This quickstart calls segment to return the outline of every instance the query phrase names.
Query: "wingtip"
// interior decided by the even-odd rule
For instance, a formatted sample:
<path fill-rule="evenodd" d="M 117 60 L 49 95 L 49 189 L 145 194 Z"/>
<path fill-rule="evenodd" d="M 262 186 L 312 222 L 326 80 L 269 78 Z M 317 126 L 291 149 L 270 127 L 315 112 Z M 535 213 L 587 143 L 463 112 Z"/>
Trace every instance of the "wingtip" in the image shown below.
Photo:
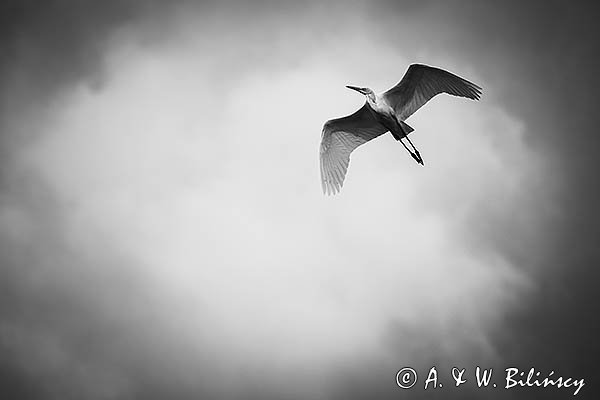
<path fill-rule="evenodd" d="M 472 85 L 472 87 L 478 99 L 482 96 L 483 92 L 483 88 L 477 84 L 471 83 Z"/>
<path fill-rule="evenodd" d="M 333 196 L 339 193 L 341 189 L 341 186 L 338 187 L 337 185 L 331 182 L 323 181 L 322 182 L 322 186 L 323 194 L 326 196 Z"/>
<path fill-rule="evenodd" d="M 477 85 L 472 83 L 470 83 L 470 94 L 471 94 L 470 98 L 474 100 L 479 101 L 481 98 L 483 93 L 483 89 Z"/>

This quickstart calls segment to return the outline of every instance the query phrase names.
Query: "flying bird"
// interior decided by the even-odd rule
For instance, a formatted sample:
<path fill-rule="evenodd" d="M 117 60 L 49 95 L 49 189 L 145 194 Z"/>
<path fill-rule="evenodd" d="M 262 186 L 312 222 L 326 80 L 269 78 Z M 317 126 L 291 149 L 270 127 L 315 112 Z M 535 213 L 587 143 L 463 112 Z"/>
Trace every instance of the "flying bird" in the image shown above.
<path fill-rule="evenodd" d="M 447 71 L 434 67 L 418 64 L 411 64 L 401 81 L 395 86 L 383 93 L 377 95 L 368 87 L 345 86 L 348 88 L 357 91 L 366 97 L 366 102 L 358 111 L 345 117 L 328 120 L 323 126 L 320 150 L 320 166 L 323 192 L 327 194 L 335 194 L 341 190 L 350 160 L 350 153 L 359 146 L 389 131 L 395 139 L 401 143 L 417 163 L 424 165 L 423 158 L 407 135 L 415 130 L 404 121 L 437 94 L 442 93 L 479 100 L 483 89 L 477 85 Z M 406 139 L 410 147 L 405 142 L 401 139 Z"/>

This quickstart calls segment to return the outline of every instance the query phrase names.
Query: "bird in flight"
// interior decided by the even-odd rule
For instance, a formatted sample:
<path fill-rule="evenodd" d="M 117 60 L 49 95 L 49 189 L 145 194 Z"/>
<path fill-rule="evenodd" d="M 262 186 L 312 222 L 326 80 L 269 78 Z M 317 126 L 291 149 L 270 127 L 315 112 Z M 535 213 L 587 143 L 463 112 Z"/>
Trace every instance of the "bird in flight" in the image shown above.
<path fill-rule="evenodd" d="M 329 120 L 324 124 L 320 148 L 320 166 L 323 192 L 327 194 L 335 194 L 341 190 L 350 160 L 350 153 L 359 146 L 389 131 L 395 139 L 401 143 L 417 163 L 424 165 L 422 157 L 407 135 L 415 130 L 404 121 L 437 94 L 444 93 L 479 100 L 482 93 L 482 88 L 473 83 L 442 69 L 419 64 L 412 64 L 398 84 L 385 92 L 377 95 L 368 87 L 345 86 L 366 96 L 366 102 L 358 111 L 345 117 Z M 403 140 L 407 141 L 410 147 Z"/>

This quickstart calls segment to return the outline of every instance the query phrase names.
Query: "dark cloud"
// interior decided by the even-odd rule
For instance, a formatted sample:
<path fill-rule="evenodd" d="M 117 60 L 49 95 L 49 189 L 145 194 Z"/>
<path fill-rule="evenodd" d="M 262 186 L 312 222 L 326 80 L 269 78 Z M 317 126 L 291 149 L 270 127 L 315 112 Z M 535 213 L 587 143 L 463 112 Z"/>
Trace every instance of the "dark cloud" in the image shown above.
<path fill-rule="evenodd" d="M 494 90 L 486 90 L 485 97 L 525 123 L 525 145 L 544 161 L 545 174 L 522 182 L 521 210 L 498 209 L 483 203 L 468 216 L 472 229 L 464 233 L 476 248 L 493 248 L 530 277 L 535 286 L 489 330 L 491 346 L 500 357 L 493 357 L 467 341 L 459 346 L 456 359 L 440 359 L 431 354 L 449 354 L 432 334 L 423 333 L 431 326 L 407 326 L 392 320 L 381 341 L 391 356 L 398 353 L 398 363 L 381 363 L 379 358 L 353 360 L 340 367 L 339 379 L 331 379 L 331 393 L 334 398 L 395 398 L 404 394 L 392 385 L 394 373 L 388 368 L 402 366 L 404 340 L 419 342 L 410 359 L 418 359 L 420 350 L 426 355 L 418 362 L 422 366 L 494 360 L 500 369 L 510 365 L 556 371 L 586 378 L 585 396 L 592 396 L 598 386 L 596 358 L 599 354 L 595 341 L 600 332 L 596 307 L 600 300 L 595 284 L 599 276 L 600 250 L 595 240 L 600 236 L 600 187 L 597 183 L 600 114 L 595 110 L 600 58 L 598 8 L 584 3 L 551 2 L 505 3 L 481 2 L 384 2 L 358 8 L 356 21 L 374 24 L 369 30 L 406 57 L 417 60 L 424 50 L 474 70 Z M 164 368 L 151 365 L 161 358 L 160 338 L 135 341 L 139 329 L 154 330 L 161 319 L 149 314 L 130 325 L 118 315 L 135 315 L 149 302 L 148 283 L 122 274 L 133 261 L 109 238 L 98 238 L 104 250 L 84 254 L 69 243 L 64 222 L 69 206 L 54 198 L 46 183 L 13 168 L 12 155 L 29 133 L 15 127 L 29 112 L 43 113 L 52 107 L 52 96 L 83 81 L 94 90 L 102 90 L 105 79 L 104 58 L 112 34 L 119 29 L 136 24 L 159 23 L 172 8 L 153 2 L 119 1 L 64 1 L 4 1 L 0 7 L 0 87 L 4 91 L 0 111 L 1 148 L 0 204 L 6 212 L 2 221 L 9 227 L 0 237 L 0 392 L 8 398 L 163 398 L 227 397 L 221 393 L 213 393 L 174 368 L 169 376 Z M 249 385 L 246 392 L 234 395 L 245 398 L 301 398 L 283 390 L 266 390 Z M 262 11 L 283 21 L 292 17 L 301 7 L 261 3 Z M 439 393 L 411 391 L 413 398 L 480 397 L 481 392 L 464 390 Z M 414 38 L 394 34 L 397 15 L 414 28 Z M 499 398 L 530 398 L 532 389 L 500 393 Z M 223 17 L 235 12 L 237 21 L 245 12 L 230 2 Z M 562 398 L 566 392 L 545 390 L 541 395 Z M 275 44 L 272 33 L 252 38 Z M 111 313 L 123 303 L 129 304 L 131 312 Z M 29 217 L 22 220 L 14 204 Z M 160 26 L 149 30 L 160 37 Z M 59 264 L 61 276 L 51 274 Z M 342 5 L 328 11 L 342 11 Z M 129 299 L 122 294 L 137 293 Z"/>
<path fill-rule="evenodd" d="M 414 10 L 417 23 L 439 24 L 445 33 L 426 33 L 433 52 L 449 51 L 474 66 L 495 92 L 486 91 L 486 95 L 525 123 L 525 140 L 531 150 L 544 158 L 547 172 L 543 180 L 528 182 L 519 189 L 524 193 L 539 191 L 545 195 L 536 198 L 536 204 L 523 204 L 523 211 L 535 210 L 535 216 L 516 211 L 500 210 L 500 214 L 475 212 L 473 218 L 485 221 L 477 231 L 488 245 L 496 248 L 533 277 L 536 288 L 519 307 L 504 317 L 503 327 L 491 336 L 502 358 L 501 368 L 514 364 L 527 371 L 531 366 L 543 371 L 561 370 L 586 379 L 585 397 L 597 392 L 599 367 L 597 363 L 598 349 L 595 342 L 600 331 L 599 318 L 593 314 L 600 299 L 595 286 L 599 277 L 600 249 L 596 243 L 600 227 L 600 214 L 595 206 L 600 199 L 600 186 L 594 184 L 594 177 L 600 169 L 600 159 L 596 156 L 600 141 L 597 132 L 600 116 L 594 109 L 600 85 L 595 76 L 600 67 L 600 29 L 595 21 L 600 15 L 600 8 L 589 3 L 547 2 L 489 3 L 464 1 L 460 2 L 430 3 Z M 548 398 L 561 398 L 566 394 L 557 390 L 538 394 Z M 534 395 L 535 390 L 527 388 L 517 393 L 524 398 Z M 391 3 L 389 8 L 401 13 L 402 3 Z"/>
<path fill-rule="evenodd" d="M 0 101 L 0 206 L 3 216 L 3 229 L 0 235 L 0 355 L 0 392 L 4 398 L 34 399 L 39 398 L 113 398 L 128 391 L 126 382 L 117 382 L 120 378 L 111 371 L 110 365 L 97 361 L 106 356 L 103 341 L 116 335 L 110 330 L 111 323 L 94 304 L 87 303 L 77 287 L 86 291 L 97 280 L 110 279 L 106 272 L 126 262 L 117 256 L 94 254 L 94 260 L 82 258 L 64 241 L 64 208 L 44 182 L 35 176 L 14 167 L 14 155 L 22 145 L 32 139 L 32 132 L 18 128 L 19 121 L 36 113 L 43 113 L 52 108 L 52 96 L 58 96 L 65 87 L 83 82 L 93 89 L 101 87 L 103 79 L 103 56 L 109 37 L 114 30 L 144 15 L 150 3 L 142 6 L 130 1 L 79 2 L 57 0 L 45 2 L 25 1 L 5 1 L 0 6 L 0 88 L 3 94 Z M 79 266 L 93 262 L 99 267 L 96 274 L 78 270 Z M 124 291 L 130 282 L 125 277 L 109 284 Z"/>

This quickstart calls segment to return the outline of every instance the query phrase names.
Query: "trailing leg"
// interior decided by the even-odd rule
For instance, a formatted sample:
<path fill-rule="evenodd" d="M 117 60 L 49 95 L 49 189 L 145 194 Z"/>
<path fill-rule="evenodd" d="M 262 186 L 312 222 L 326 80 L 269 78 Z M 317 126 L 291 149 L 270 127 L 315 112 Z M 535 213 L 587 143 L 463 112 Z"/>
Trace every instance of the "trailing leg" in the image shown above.
<path fill-rule="evenodd" d="M 396 135 L 393 135 L 395 139 L 399 141 L 403 146 L 410 154 L 417 163 L 423 164 L 422 160 L 418 154 L 419 153 L 413 153 L 409 148 L 401 139 L 401 138 Z"/>
<path fill-rule="evenodd" d="M 408 136 L 407 134 L 406 138 L 410 144 L 414 151 L 414 152 L 418 158 L 417 162 L 418 161 L 421 165 L 424 165 L 423 160 L 419 152 L 414 145 Z M 412 152 L 411 153 L 412 155 Z"/>

